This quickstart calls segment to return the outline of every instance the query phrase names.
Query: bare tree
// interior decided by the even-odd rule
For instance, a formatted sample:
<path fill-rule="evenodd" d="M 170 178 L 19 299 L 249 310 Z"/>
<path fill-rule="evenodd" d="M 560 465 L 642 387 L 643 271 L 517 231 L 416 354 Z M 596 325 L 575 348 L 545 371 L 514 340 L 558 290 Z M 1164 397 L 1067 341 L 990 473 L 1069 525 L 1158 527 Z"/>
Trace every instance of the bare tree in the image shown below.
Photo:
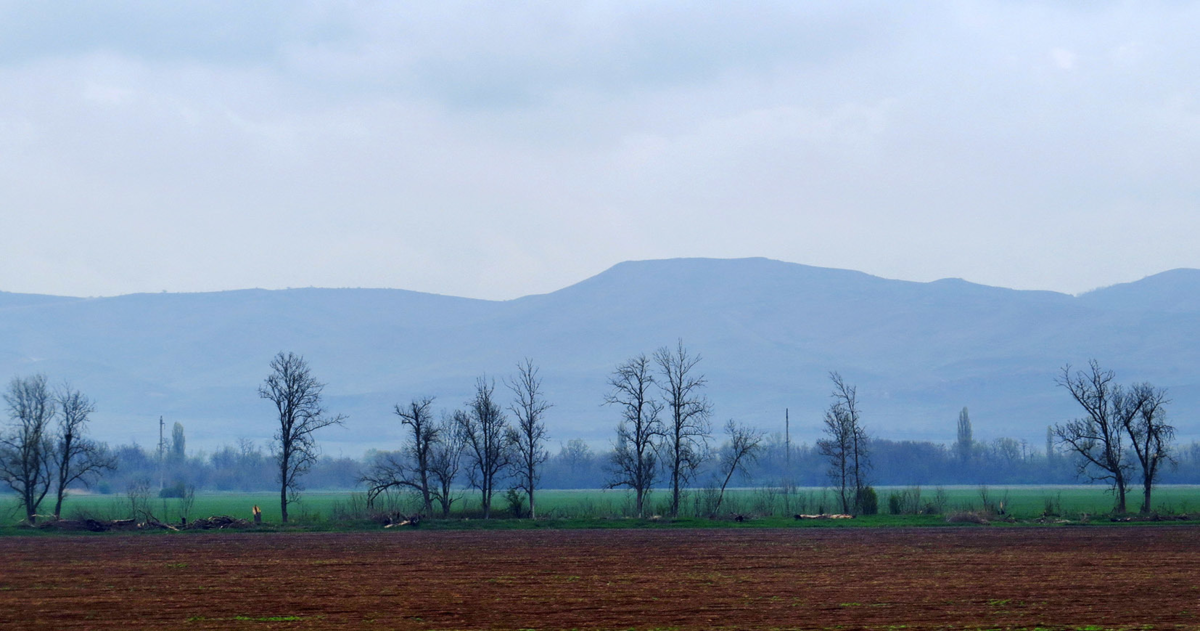
<path fill-rule="evenodd" d="M 659 369 L 660 378 L 656 381 L 662 390 L 666 410 L 669 416 L 666 420 L 665 439 L 662 448 L 666 455 L 666 465 L 671 487 L 671 516 L 678 516 L 682 489 L 688 485 L 707 456 L 708 442 L 711 435 L 710 419 L 712 406 L 702 392 L 707 382 L 703 375 L 696 373 L 695 368 L 701 359 L 699 355 L 689 355 L 680 338 L 674 350 L 664 347 L 655 352 L 654 359 Z"/>
<path fill-rule="evenodd" d="M 1165 406 L 1170 402 L 1166 397 L 1166 391 L 1155 387 L 1147 382 L 1132 386 L 1132 392 L 1127 398 L 1126 405 L 1136 404 L 1138 409 L 1136 414 L 1128 415 L 1122 414 L 1121 419 L 1141 468 L 1143 487 L 1143 501 L 1141 512 L 1145 514 L 1151 512 L 1151 497 L 1153 486 L 1159 475 L 1161 463 L 1172 461 L 1171 449 L 1175 434 L 1175 428 L 1167 422 Z"/>
<path fill-rule="evenodd" d="M 411 439 L 400 452 L 383 455 L 370 468 L 362 478 L 368 485 L 368 504 L 372 504 L 378 495 L 393 488 L 409 488 L 421 494 L 425 516 L 432 513 L 432 494 L 430 482 L 430 457 L 434 446 L 440 439 L 440 428 L 433 418 L 432 411 L 433 397 L 424 397 L 412 400 L 407 406 L 394 405 L 394 412 L 411 434 Z"/>
<path fill-rule="evenodd" d="M 540 480 L 540 468 L 549 455 L 544 446 L 546 438 L 546 426 L 543 419 L 546 412 L 552 406 L 545 399 L 541 391 L 541 381 L 539 371 L 530 358 L 526 358 L 523 362 L 519 363 L 517 376 L 506 383 L 516 398 L 509 408 L 518 421 L 512 431 L 510 440 L 515 450 L 515 458 L 518 471 L 516 488 L 527 492 L 530 508 L 530 519 L 536 519 L 535 488 Z"/>
<path fill-rule="evenodd" d="M 429 460 L 430 475 L 434 483 L 432 491 L 434 498 L 441 505 L 443 518 L 449 517 L 453 503 L 459 499 L 454 493 L 453 486 L 461 467 L 461 455 L 465 447 L 463 436 L 460 428 L 466 423 L 464 411 L 455 411 L 453 415 L 448 417 L 444 416 L 438 425 L 438 440 L 432 444 Z"/>
<path fill-rule="evenodd" d="M 582 470 L 593 462 L 595 456 L 592 450 L 584 440 L 577 438 L 569 440 L 565 445 L 561 446 L 560 451 L 557 457 L 567 464 L 568 469 L 573 476 L 578 474 Z"/>
<path fill-rule="evenodd" d="M 58 433 L 54 455 L 57 470 L 54 518 L 59 520 L 67 488 L 77 481 L 87 486 L 93 478 L 106 471 L 115 470 L 117 464 L 114 456 L 108 452 L 106 446 L 87 437 L 86 433 L 89 417 L 94 411 L 94 404 L 87 396 L 67 384 L 57 391 L 55 398 L 60 411 Z"/>
<path fill-rule="evenodd" d="M 179 497 L 177 503 L 178 511 L 182 524 L 186 526 L 190 517 L 191 512 L 194 505 L 195 497 L 195 489 L 194 485 L 186 485 Z"/>
<path fill-rule="evenodd" d="M 130 481 L 126 488 L 126 497 L 130 507 L 130 517 L 136 521 L 148 522 L 157 521 L 152 512 L 150 499 L 151 491 L 151 484 L 149 478 L 141 477 Z"/>
<path fill-rule="evenodd" d="M 658 471 L 657 451 L 664 436 L 664 429 L 659 417 L 662 406 L 650 396 L 655 380 L 650 371 L 650 360 L 644 355 L 638 355 L 617 367 L 608 382 L 612 389 L 605 399 L 605 404 L 620 407 L 622 419 L 617 428 L 617 440 L 612 453 L 610 467 L 611 479 L 606 483 L 607 488 L 626 487 L 635 491 L 635 509 L 638 517 L 644 517 L 645 500 L 652 488 Z"/>
<path fill-rule="evenodd" d="M 468 478 L 472 486 L 480 490 L 484 519 L 489 519 L 494 488 L 512 462 L 513 453 L 508 421 L 499 405 L 494 400 L 495 383 L 481 377 L 476 380 L 475 396 L 467 403 L 467 414 L 454 416 L 459 423 L 459 429 L 464 441 L 469 465 Z"/>
<path fill-rule="evenodd" d="M 728 442 L 720 452 L 718 470 L 724 477 L 713 513 L 719 511 L 726 488 L 735 473 L 740 472 L 744 475 L 748 472 L 748 466 L 757 462 L 759 450 L 764 437 L 761 431 L 737 423 L 732 419 L 728 419 L 724 429 Z"/>
<path fill-rule="evenodd" d="M 823 431 L 826 437 L 818 440 L 817 445 L 820 454 L 830 460 L 827 474 L 837 493 L 843 514 L 851 511 L 851 490 L 854 486 L 851 465 L 852 438 L 852 427 L 847 421 L 844 411 L 832 404 L 826 411 L 823 420 Z"/>
<path fill-rule="evenodd" d="M 299 479 L 314 463 L 319 453 L 315 438 L 316 431 L 334 425 L 343 425 L 346 417 L 342 415 L 327 415 L 321 400 L 325 385 L 314 378 L 306 361 L 299 354 L 279 352 L 270 363 L 271 373 L 258 390 L 259 396 L 272 402 L 276 408 L 279 428 L 274 437 L 280 487 L 281 517 L 283 524 L 288 522 L 288 504 L 297 500 L 300 489 Z"/>
<path fill-rule="evenodd" d="M 830 460 L 829 477 L 836 487 L 843 512 L 855 512 L 859 510 L 866 484 L 866 475 L 870 467 L 867 433 L 862 425 L 856 397 L 856 387 L 846 384 L 838 372 L 831 372 L 829 376 L 834 385 L 832 396 L 834 400 L 826 411 L 823 430 L 827 437 L 817 441 L 819 452 Z"/>
<path fill-rule="evenodd" d="M 1064 366 L 1061 376 L 1056 381 L 1058 385 L 1066 389 L 1084 409 L 1087 415 L 1055 426 L 1055 434 L 1059 441 L 1079 456 L 1077 472 L 1092 479 L 1109 482 L 1116 496 L 1116 512 L 1125 514 L 1127 482 L 1132 468 L 1126 457 L 1123 429 L 1129 418 L 1139 413 L 1140 405 L 1131 399 L 1115 381 L 1115 372 L 1101 368 L 1097 360 L 1090 360 L 1088 372 L 1078 371 L 1072 375 L 1070 365 Z"/>
<path fill-rule="evenodd" d="M 26 378 L 13 378 L 4 396 L 9 410 L 10 424 L 0 436 L 0 479 L 19 495 L 29 523 L 35 523 L 39 506 L 51 487 L 53 476 L 53 445 L 50 425 L 56 413 L 56 405 L 45 376 L 37 375 Z"/>

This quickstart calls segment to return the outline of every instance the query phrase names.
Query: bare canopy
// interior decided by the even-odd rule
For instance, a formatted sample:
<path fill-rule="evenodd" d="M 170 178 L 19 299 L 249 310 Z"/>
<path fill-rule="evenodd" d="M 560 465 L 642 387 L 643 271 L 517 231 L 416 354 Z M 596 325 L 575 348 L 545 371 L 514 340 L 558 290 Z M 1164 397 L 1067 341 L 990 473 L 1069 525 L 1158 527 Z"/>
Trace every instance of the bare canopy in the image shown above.
<path fill-rule="evenodd" d="M 650 370 L 650 360 L 643 354 L 630 359 L 616 368 L 609 379 L 610 392 L 605 399 L 605 404 L 619 407 L 621 419 L 617 429 L 617 440 L 611 456 L 608 488 L 627 487 L 635 492 L 635 510 L 638 517 L 644 517 L 646 499 L 652 488 L 658 472 L 657 451 L 664 437 L 664 428 L 659 417 L 662 407 L 651 395 L 655 379 Z"/>
<path fill-rule="evenodd" d="M 710 417 L 713 408 L 703 393 L 708 381 L 696 368 L 702 357 L 689 353 L 682 340 L 678 340 L 675 348 L 663 347 L 656 351 L 654 359 L 660 371 L 656 384 L 661 388 L 667 417 L 665 421 L 665 439 L 662 447 L 666 460 L 665 464 L 670 481 L 671 496 L 670 513 L 675 517 L 679 513 L 682 490 L 686 488 L 708 455 L 708 442 L 711 435 Z"/>
<path fill-rule="evenodd" d="M 1079 456 L 1078 473 L 1094 480 L 1110 482 L 1116 495 L 1116 512 L 1126 513 L 1126 489 L 1131 466 L 1126 455 L 1124 428 L 1139 412 L 1140 404 L 1132 399 L 1115 381 L 1115 372 L 1102 368 L 1096 360 L 1090 360 L 1087 371 L 1072 372 L 1070 364 L 1064 367 L 1057 383 L 1069 392 L 1073 398 L 1085 411 L 1086 415 L 1055 426 L 1055 434 L 1060 443 Z"/>
<path fill-rule="evenodd" d="M 516 424 L 511 431 L 510 442 L 515 450 L 516 487 L 527 492 L 530 506 L 530 518 L 536 518 L 535 489 L 540 480 L 542 464 L 546 461 L 549 455 L 544 446 L 547 434 L 544 416 L 551 405 L 547 402 L 543 393 L 538 369 L 531 359 L 527 358 L 518 364 L 518 375 L 507 383 L 515 398 L 509 409 L 516 418 Z"/>
<path fill-rule="evenodd" d="M 322 393 L 325 385 L 314 378 L 306 361 L 299 354 L 279 352 L 270 362 L 271 373 L 258 390 L 260 396 L 275 405 L 279 426 L 274 436 L 280 492 L 281 518 L 285 524 L 288 520 L 288 504 L 296 499 L 301 488 L 299 479 L 314 463 L 319 453 L 315 437 L 315 432 L 332 425 L 342 425 L 346 417 L 342 415 L 327 415 L 322 403 Z"/>
<path fill-rule="evenodd" d="M 14 378 L 3 396 L 8 408 L 10 423 L 0 435 L 0 477 L 19 497 L 29 523 L 36 522 L 38 508 L 51 487 L 54 475 L 52 467 L 54 448 L 51 435 L 51 423 L 56 413 L 56 403 L 43 374 L 25 378 Z"/>
<path fill-rule="evenodd" d="M 93 440 L 86 435 L 89 418 L 95 409 L 94 403 L 83 393 L 67 384 L 57 391 L 55 396 L 59 409 L 58 433 L 54 447 L 54 455 L 57 472 L 56 483 L 55 519 L 60 518 L 66 491 L 71 484 L 78 482 L 86 485 L 94 478 L 104 472 L 114 470 L 117 465 L 116 459 L 108 450 L 105 444 Z M 182 454 L 182 438 L 176 440 Z M 182 426 L 176 423 L 176 427 L 181 430 Z"/>
<path fill-rule="evenodd" d="M 373 503 L 377 496 L 392 489 L 405 488 L 415 491 L 421 496 L 424 515 L 432 514 L 431 461 L 434 447 L 441 439 L 441 426 L 434 420 L 432 411 L 433 397 L 420 397 L 403 406 L 396 404 L 393 411 L 410 433 L 410 439 L 400 451 L 385 454 L 375 461 L 362 479 L 368 486 L 368 504 Z"/>

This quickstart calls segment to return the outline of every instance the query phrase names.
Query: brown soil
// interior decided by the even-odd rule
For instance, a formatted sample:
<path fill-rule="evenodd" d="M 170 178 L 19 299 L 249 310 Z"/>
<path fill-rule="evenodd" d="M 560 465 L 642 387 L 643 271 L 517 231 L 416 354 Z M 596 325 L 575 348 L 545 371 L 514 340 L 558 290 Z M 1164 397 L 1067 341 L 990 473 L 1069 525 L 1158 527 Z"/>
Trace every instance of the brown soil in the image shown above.
<path fill-rule="evenodd" d="M 464 629 L 485 628 L 784 628 L 1109 627 L 1200 627 L 1200 528 L 1162 527 L 722 530 L 506 531 L 283 534 L 239 533 L 142 536 L 0 537 L 0 628 L 272 628 Z"/>

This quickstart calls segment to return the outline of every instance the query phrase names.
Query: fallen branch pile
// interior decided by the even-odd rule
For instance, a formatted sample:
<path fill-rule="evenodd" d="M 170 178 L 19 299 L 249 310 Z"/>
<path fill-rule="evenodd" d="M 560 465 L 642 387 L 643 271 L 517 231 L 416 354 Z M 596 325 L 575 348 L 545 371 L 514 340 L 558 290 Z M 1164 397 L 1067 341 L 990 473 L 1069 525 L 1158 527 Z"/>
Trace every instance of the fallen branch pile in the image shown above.
<path fill-rule="evenodd" d="M 50 520 L 38 524 L 37 528 L 70 531 L 88 531 L 93 532 L 126 531 L 164 530 L 177 531 L 184 529 L 210 530 L 247 528 L 251 525 L 249 521 L 228 516 L 212 516 L 212 517 L 194 520 L 181 528 L 163 523 L 156 519 L 152 518 L 140 522 L 133 519 L 109 520 L 86 519 L 76 520 Z"/>

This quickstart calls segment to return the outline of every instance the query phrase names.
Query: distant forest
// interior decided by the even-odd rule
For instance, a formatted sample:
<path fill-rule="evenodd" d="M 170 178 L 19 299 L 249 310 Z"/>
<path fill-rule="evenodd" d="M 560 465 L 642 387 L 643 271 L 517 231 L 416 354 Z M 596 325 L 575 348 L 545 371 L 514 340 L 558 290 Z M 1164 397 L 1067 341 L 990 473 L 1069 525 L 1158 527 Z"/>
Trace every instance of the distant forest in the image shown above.
<path fill-rule="evenodd" d="M 1009 437 L 973 443 L 969 458 L 965 462 L 952 445 L 923 441 L 898 441 L 876 438 L 871 441 L 873 468 L 868 478 L 876 485 L 1074 484 L 1087 481 L 1077 476 L 1074 458 L 1053 447 L 1047 459 L 1045 445 L 1038 448 Z M 247 440 L 211 452 L 180 455 L 168 437 L 162 477 L 168 492 L 190 485 L 202 491 L 270 491 L 278 489 L 276 462 L 263 447 Z M 829 485 L 828 461 L 812 444 L 792 443 L 789 454 L 782 434 L 772 434 L 764 439 L 758 461 L 734 477 L 733 486 L 789 485 L 821 487 Z M 540 489 L 595 489 L 604 487 L 610 478 L 608 467 L 613 452 L 592 450 L 583 440 L 571 440 L 552 450 L 543 467 Z M 104 493 L 120 493 L 136 481 L 149 481 L 156 489 L 160 479 L 158 451 L 131 444 L 115 447 L 118 469 L 105 475 L 92 489 Z M 360 479 L 373 460 L 385 452 L 368 452 L 363 459 L 320 457 L 304 480 L 308 489 L 350 490 L 363 488 Z M 1165 469 L 1160 482 L 1170 484 L 1200 484 L 1200 443 L 1193 442 L 1176 447 L 1177 466 Z M 715 462 L 711 461 L 698 474 L 696 486 L 706 486 L 714 481 Z"/>

